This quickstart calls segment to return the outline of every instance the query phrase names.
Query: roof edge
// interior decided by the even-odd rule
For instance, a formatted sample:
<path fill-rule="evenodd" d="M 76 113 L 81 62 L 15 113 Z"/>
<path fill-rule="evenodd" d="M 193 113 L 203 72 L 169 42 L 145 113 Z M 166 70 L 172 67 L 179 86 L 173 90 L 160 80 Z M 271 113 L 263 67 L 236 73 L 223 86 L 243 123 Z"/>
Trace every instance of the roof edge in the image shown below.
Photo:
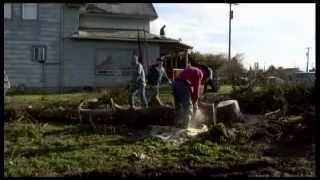
<path fill-rule="evenodd" d="M 154 6 L 152 2 L 151 5 L 152 9 L 156 15 L 154 18 L 155 19 L 151 19 L 154 20 L 158 18 L 158 14 L 157 11 L 156 11 Z"/>
<path fill-rule="evenodd" d="M 78 40 L 93 40 L 104 41 L 108 40 L 113 41 L 121 41 L 138 42 L 138 40 L 137 39 L 121 38 L 110 38 L 92 37 L 80 37 L 76 35 L 72 35 L 71 37 L 66 37 L 66 38 Z M 188 49 L 193 49 L 193 47 L 186 44 L 182 43 L 177 40 L 167 40 L 153 39 L 149 39 L 145 41 L 149 43 L 175 43 L 180 44 L 184 46 Z"/>
<path fill-rule="evenodd" d="M 149 6 L 151 6 L 151 8 L 155 15 L 127 15 L 119 13 L 114 13 L 114 14 L 106 12 L 105 10 L 95 5 L 98 3 L 83 3 L 84 5 L 81 9 L 80 14 L 90 15 L 107 16 L 115 17 L 115 16 L 119 17 L 134 18 L 142 19 L 140 18 L 151 20 L 151 21 L 157 19 L 158 17 L 158 15 L 152 3 L 148 3 Z M 86 9 L 91 6 L 98 9 L 102 11 L 100 12 L 94 12 L 96 13 L 90 12 L 91 13 L 86 12 Z"/>
<path fill-rule="evenodd" d="M 124 18 L 139 19 L 143 19 L 154 20 L 158 18 L 154 16 L 135 15 L 133 16 L 131 15 L 117 14 L 101 13 L 95 13 L 89 12 L 91 13 L 85 12 L 80 12 L 80 15 L 96 16 L 105 17 L 115 17 Z"/>

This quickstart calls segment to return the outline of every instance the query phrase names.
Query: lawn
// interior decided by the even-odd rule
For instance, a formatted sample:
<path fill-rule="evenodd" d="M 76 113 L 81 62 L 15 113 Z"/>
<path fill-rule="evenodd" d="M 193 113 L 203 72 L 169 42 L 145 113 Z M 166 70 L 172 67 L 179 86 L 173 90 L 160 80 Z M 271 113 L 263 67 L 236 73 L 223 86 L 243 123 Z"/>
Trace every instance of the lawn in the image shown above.
<path fill-rule="evenodd" d="M 146 139 L 138 141 L 129 138 L 125 135 L 113 135 L 109 132 L 105 130 L 95 131 L 76 125 L 54 124 L 55 123 L 40 124 L 22 123 L 18 123 L 6 124 L 5 133 L 5 176 L 52 176 L 75 175 L 93 171 L 107 171 L 113 169 L 127 168 L 130 166 L 155 167 L 167 164 L 178 165 L 184 161 L 190 161 L 190 163 L 214 163 L 217 158 L 230 157 L 234 151 L 232 148 L 210 143 L 202 146 L 209 152 L 198 150 L 193 151 L 190 147 L 186 145 L 179 146 L 172 143 L 167 143 L 150 139 Z M 145 153 L 146 159 L 136 159 L 133 153 Z M 209 148 L 210 145 L 215 148 Z"/>
<path fill-rule="evenodd" d="M 118 132 L 109 127 L 104 127 L 94 131 L 88 126 L 83 126 L 67 124 L 52 123 L 29 123 L 22 120 L 19 122 L 9 123 L 5 123 L 5 144 L 4 148 L 5 164 L 5 176 L 82 176 L 100 173 L 109 175 L 117 173 L 121 175 L 127 171 L 133 173 L 137 170 L 142 171 L 155 171 L 159 169 L 159 173 L 175 173 L 183 171 L 200 169 L 194 172 L 198 175 L 210 175 L 204 169 L 210 170 L 213 175 L 235 175 L 240 174 L 244 175 L 281 176 L 288 176 L 292 175 L 303 176 L 311 176 L 311 161 L 302 155 L 293 154 L 289 149 L 278 150 L 270 154 L 265 155 L 260 152 L 256 145 L 219 144 L 203 139 L 199 138 L 180 145 L 173 142 L 166 142 L 151 138 L 138 139 L 128 135 L 139 131 L 124 129 Z M 145 158 L 138 158 L 142 153 Z"/>
<path fill-rule="evenodd" d="M 54 94 L 50 94 L 44 95 L 38 94 L 18 95 L 8 95 L 6 98 L 6 107 L 9 108 L 22 108 L 26 107 L 30 105 L 35 108 L 39 108 L 42 105 L 53 105 L 61 103 L 71 104 L 73 105 L 77 105 L 79 104 L 81 100 L 86 99 L 94 98 L 98 96 L 100 94 L 97 92 L 76 92 L 78 93 L 74 93 Z"/>
<path fill-rule="evenodd" d="M 119 127 L 114 127 L 103 125 L 94 130 L 88 125 L 79 125 L 79 123 L 34 121 L 27 116 L 23 115 L 5 122 L 4 143 L 4 164 L 5 176 L 89 176 L 93 175 L 138 176 L 182 175 L 211 176 L 239 175 L 262 176 L 312 176 L 312 156 L 307 152 L 294 152 L 288 147 L 273 145 L 266 148 L 265 145 L 249 142 L 244 144 L 230 143 L 217 143 L 203 137 L 192 139 L 183 144 L 163 141 L 149 137 L 141 136 L 146 134 L 147 129 L 134 129 L 125 126 Z M 33 109 L 51 106 L 68 106 L 74 109 L 82 99 L 93 98 L 101 95 L 96 92 L 78 92 L 80 93 L 37 95 L 16 95 L 8 96 L 5 107 L 7 109 L 24 109 L 31 105 Z M 169 104 L 172 100 L 172 96 L 169 89 L 162 89 L 161 98 Z M 225 92 L 228 87 L 223 87 L 219 90 Z"/>
<path fill-rule="evenodd" d="M 39 108 L 42 106 L 50 106 L 48 105 L 57 106 L 61 105 L 64 106 L 68 105 L 71 106 L 75 106 L 79 105 L 80 101 L 87 99 L 96 98 L 102 95 L 102 93 L 96 92 L 72 92 L 74 93 L 52 94 L 37 94 L 15 95 L 8 95 L 6 98 L 6 108 L 13 108 L 17 109 L 21 108 L 25 108 L 31 105 L 33 109 L 34 108 Z M 172 91 L 169 86 L 163 86 L 160 90 L 160 96 L 162 101 L 167 104 L 173 104 L 173 100 Z M 227 94 L 231 92 L 232 88 L 230 85 L 225 85 L 220 87 L 219 92 L 221 94 Z M 123 93 L 125 94 L 121 96 L 121 102 L 125 102 L 127 99 L 127 93 Z M 117 103 L 117 97 L 116 100 Z"/>
<path fill-rule="evenodd" d="M 137 139 L 127 135 L 138 131 L 123 130 L 115 134 L 111 128 L 104 128 L 94 131 L 89 127 L 84 126 L 52 123 L 30 123 L 22 121 L 18 122 L 5 124 L 5 176 L 78 176 L 96 173 L 114 173 L 129 170 L 136 167 L 139 171 L 148 170 L 164 169 L 163 173 L 169 169 L 176 171 L 187 169 L 208 168 L 217 175 L 249 173 L 267 176 L 282 175 L 280 176 L 299 175 L 310 175 L 310 161 L 300 157 L 294 157 L 300 161 L 292 161 L 292 157 L 288 154 L 284 156 L 290 150 L 284 149 L 282 154 L 260 155 L 256 148 L 231 144 L 219 144 L 203 139 L 196 139 L 181 145 L 170 142 L 166 142 L 151 138 Z M 280 166 L 276 165 L 281 162 L 287 164 Z M 244 172 L 239 171 L 234 168 L 242 168 Z M 140 154 L 144 154 L 144 158 L 139 158 Z"/>
<path fill-rule="evenodd" d="M 218 93 L 223 94 L 227 94 L 231 93 L 232 89 L 232 86 L 230 85 L 224 85 L 220 87 Z"/>

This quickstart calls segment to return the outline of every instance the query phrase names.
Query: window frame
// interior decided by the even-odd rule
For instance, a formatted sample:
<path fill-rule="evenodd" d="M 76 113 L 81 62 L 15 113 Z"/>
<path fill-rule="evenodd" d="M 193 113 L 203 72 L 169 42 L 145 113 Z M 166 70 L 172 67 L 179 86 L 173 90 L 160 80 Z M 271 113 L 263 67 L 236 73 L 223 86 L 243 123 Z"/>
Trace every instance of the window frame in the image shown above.
<path fill-rule="evenodd" d="M 31 49 L 31 60 L 34 62 L 39 62 L 43 63 L 46 62 L 47 58 L 47 46 L 43 45 L 33 45 Z M 38 57 L 35 57 L 36 52 L 35 54 L 35 52 L 37 48 L 38 50 L 38 54 L 37 55 Z M 39 50 L 42 50 L 42 54 L 40 53 L 39 52 Z M 42 56 L 39 59 L 39 54 Z"/>
<path fill-rule="evenodd" d="M 21 19 L 24 21 L 38 21 L 39 19 L 39 4 L 37 3 L 22 3 L 21 6 Z M 35 5 L 36 9 L 36 14 L 35 19 L 26 19 L 24 16 L 25 9 L 24 6 L 27 5 Z"/>
<path fill-rule="evenodd" d="M 4 3 L 4 20 L 11 20 L 13 17 L 13 4 L 11 3 Z M 10 11 L 10 17 L 5 17 L 5 7 L 6 5 L 10 5 L 10 7 L 8 8 Z"/>

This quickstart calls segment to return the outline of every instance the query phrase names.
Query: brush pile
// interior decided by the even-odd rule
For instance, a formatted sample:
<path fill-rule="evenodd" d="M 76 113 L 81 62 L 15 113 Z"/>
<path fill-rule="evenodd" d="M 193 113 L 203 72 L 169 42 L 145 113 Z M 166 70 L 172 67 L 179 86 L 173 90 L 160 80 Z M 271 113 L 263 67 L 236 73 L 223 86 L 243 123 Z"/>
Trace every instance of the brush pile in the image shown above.
<path fill-rule="evenodd" d="M 261 115 L 249 116 L 244 116 L 244 122 L 238 122 L 234 123 L 230 126 L 226 126 L 224 122 L 220 122 L 210 128 L 207 134 L 207 138 L 215 142 L 223 143 L 224 142 L 242 144 L 251 141 L 258 143 L 278 143 L 292 145 L 296 144 L 297 145 L 309 144 L 314 143 L 313 134 L 313 128 L 315 120 L 315 113 L 314 109 L 310 109 L 306 110 L 303 114 L 296 116 L 284 116 L 282 111 L 278 109 L 278 110 Z"/>
<path fill-rule="evenodd" d="M 251 134 L 251 140 L 256 141 L 271 143 L 277 142 L 287 144 L 311 144 L 313 140 L 312 137 L 314 119 L 314 111 L 310 110 L 306 111 L 301 115 L 297 116 L 282 116 L 281 110 L 278 110 L 273 112 L 265 114 L 262 121 L 254 125 L 254 128 Z"/>

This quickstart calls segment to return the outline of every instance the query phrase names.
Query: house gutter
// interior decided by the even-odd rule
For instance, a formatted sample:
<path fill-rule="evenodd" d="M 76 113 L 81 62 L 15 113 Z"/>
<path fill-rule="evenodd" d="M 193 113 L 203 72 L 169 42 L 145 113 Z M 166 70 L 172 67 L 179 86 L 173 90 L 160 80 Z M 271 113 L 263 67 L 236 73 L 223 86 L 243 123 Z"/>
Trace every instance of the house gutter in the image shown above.
<path fill-rule="evenodd" d="M 120 41 L 133 42 L 137 42 L 137 40 L 136 39 L 120 38 L 108 38 L 92 37 L 79 37 L 74 36 L 70 37 L 66 37 L 66 38 L 76 40 L 86 40 L 103 41 L 107 41 L 105 40 L 112 41 Z M 177 43 L 182 45 L 189 49 L 193 49 L 193 47 L 182 43 L 178 41 L 172 40 L 149 40 L 149 39 L 145 41 L 151 43 Z"/>

